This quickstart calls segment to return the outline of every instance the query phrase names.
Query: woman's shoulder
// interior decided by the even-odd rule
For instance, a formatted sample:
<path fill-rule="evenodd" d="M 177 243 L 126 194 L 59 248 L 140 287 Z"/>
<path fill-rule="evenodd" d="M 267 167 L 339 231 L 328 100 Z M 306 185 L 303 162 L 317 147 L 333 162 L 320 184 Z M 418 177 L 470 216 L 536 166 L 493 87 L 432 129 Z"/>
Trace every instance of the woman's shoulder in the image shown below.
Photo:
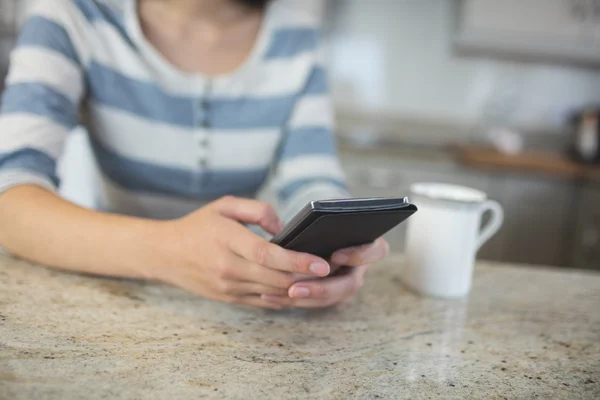
<path fill-rule="evenodd" d="M 75 25 L 83 21 L 90 22 L 105 21 L 114 25 L 123 25 L 124 9 L 128 0 L 123 1 L 113 0 L 37 0 L 27 7 L 26 12 L 26 17 L 44 17 L 58 23 L 65 25 Z"/>
<path fill-rule="evenodd" d="M 302 27 L 306 28 L 319 29 L 321 21 L 321 11 L 320 7 L 316 7 L 312 1 L 288 0 L 272 0 L 269 6 L 268 11 L 269 16 L 274 20 L 273 23 L 275 27 L 283 28 L 286 27 Z"/>
<path fill-rule="evenodd" d="M 321 32 L 321 19 L 316 9 L 310 6 L 313 2 L 308 2 L 296 0 L 273 0 L 268 11 L 267 17 L 271 33 L 271 42 L 267 54 L 267 58 L 284 58 L 292 57 L 309 52 L 317 53 L 320 49 L 322 33 Z"/>
<path fill-rule="evenodd" d="M 131 39 L 125 27 L 125 21 L 122 3 L 134 0 L 123 0 L 119 6 L 118 0 L 37 0 L 26 9 L 25 20 L 21 27 L 15 49 L 18 54 L 39 54 L 35 57 L 41 57 L 40 49 L 45 49 L 47 55 L 49 50 L 55 58 L 61 56 L 76 66 L 82 67 L 87 74 L 87 68 L 92 62 L 101 60 L 110 65 L 117 57 L 128 60 L 135 57 Z"/>
<path fill-rule="evenodd" d="M 35 41 L 51 41 L 58 49 L 71 48 L 79 62 L 88 62 L 100 42 L 106 47 L 116 42 L 130 44 L 131 40 L 125 26 L 125 8 L 128 2 L 134 0 L 37 0 L 26 9 L 25 22 L 21 28 L 21 35 L 30 37 L 26 40 L 24 39 L 20 42 Z"/>

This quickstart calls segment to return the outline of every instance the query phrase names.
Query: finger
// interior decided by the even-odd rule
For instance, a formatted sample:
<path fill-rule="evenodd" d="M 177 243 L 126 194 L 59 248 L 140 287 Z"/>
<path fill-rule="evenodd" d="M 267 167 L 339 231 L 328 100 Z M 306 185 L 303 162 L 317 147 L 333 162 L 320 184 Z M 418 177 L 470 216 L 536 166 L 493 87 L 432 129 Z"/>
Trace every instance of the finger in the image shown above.
<path fill-rule="evenodd" d="M 336 303 L 345 298 L 353 296 L 364 284 L 364 275 L 370 266 L 363 266 L 352 268 L 343 268 L 338 273 L 331 281 L 325 280 L 316 281 L 311 283 L 295 285 L 298 287 L 303 287 L 308 289 L 309 293 L 309 299 L 333 299 Z M 288 295 L 298 291 L 297 287 L 292 287 L 288 291 Z"/>
<path fill-rule="evenodd" d="M 302 298 L 321 299 L 334 298 L 338 299 L 350 293 L 354 293 L 363 283 L 367 266 L 357 267 L 358 268 L 347 269 L 343 273 L 330 277 L 318 280 L 298 282 L 289 287 L 288 294 L 290 298 Z"/>
<path fill-rule="evenodd" d="M 378 238 L 375 242 L 362 246 L 340 250 L 334 253 L 331 258 L 332 262 L 338 264 L 346 266 L 360 266 L 374 263 L 383 259 L 389 254 L 389 245 L 386 240 L 382 238 Z"/>
<path fill-rule="evenodd" d="M 238 295 L 223 293 L 223 291 L 219 292 L 212 289 L 203 284 L 193 276 L 181 276 L 180 278 L 174 279 L 171 283 L 199 296 L 203 297 L 235 304 L 242 304 L 270 309 L 279 310 L 284 307 L 281 305 L 261 299 L 260 294 Z"/>
<path fill-rule="evenodd" d="M 237 295 L 257 295 L 259 296 L 263 294 L 267 295 L 282 296 L 287 296 L 287 288 L 280 288 L 266 285 L 258 283 L 251 282 L 234 281 L 230 283 L 230 289 L 232 294 Z"/>
<path fill-rule="evenodd" d="M 364 284 L 364 277 L 370 267 L 370 265 L 366 265 L 368 266 L 361 267 L 355 268 L 357 267 L 346 268 L 352 270 L 357 270 L 358 273 L 362 275 L 360 279 L 362 281 L 359 285 L 359 290 Z M 345 296 L 336 304 L 340 305 L 343 305 L 351 301 L 356 292 Z"/>
<path fill-rule="evenodd" d="M 305 253 L 301 253 L 288 250 L 267 241 L 246 229 L 239 229 L 231 232 L 233 237 L 228 241 L 231 251 L 240 256 L 259 265 L 272 269 L 314 276 L 327 276 L 330 272 L 330 266 L 325 260 L 319 257 Z"/>
<path fill-rule="evenodd" d="M 282 229 L 283 224 L 278 217 L 274 209 L 270 204 L 250 199 L 237 198 L 232 196 L 227 196 L 217 202 L 217 206 L 219 211 L 223 216 L 245 223 L 253 224 L 261 226 L 264 230 L 273 235 L 277 234 Z"/>
<path fill-rule="evenodd" d="M 262 298 L 269 303 L 274 305 L 278 305 L 283 308 L 326 308 L 340 303 L 341 299 L 297 299 L 293 299 L 282 297 L 277 296 L 263 295 Z"/>
<path fill-rule="evenodd" d="M 287 295 L 287 290 L 294 282 L 294 276 L 290 273 L 268 268 L 245 259 L 236 255 L 232 255 L 232 260 L 227 264 L 234 266 L 229 272 L 226 270 L 222 272 L 220 277 L 228 280 L 248 282 L 285 290 L 285 295 Z"/>
<path fill-rule="evenodd" d="M 268 301 L 264 299 L 259 295 L 250 295 L 237 298 L 237 303 L 240 304 L 270 309 L 275 310 L 280 310 L 285 306 Z"/>
<path fill-rule="evenodd" d="M 295 307 L 294 302 L 295 304 L 296 300 L 290 298 L 287 295 L 283 296 L 273 295 L 263 294 L 265 295 L 261 295 L 261 299 L 266 302 L 270 304 L 276 305 L 282 308 L 291 308 Z"/>
<path fill-rule="evenodd" d="M 349 269 L 348 273 L 315 281 L 299 282 L 290 287 L 288 298 L 267 295 L 261 296 L 267 301 L 287 307 L 316 308 L 328 307 L 338 303 L 354 295 L 359 288 L 363 285 L 365 272 L 369 268 L 366 266 Z"/>

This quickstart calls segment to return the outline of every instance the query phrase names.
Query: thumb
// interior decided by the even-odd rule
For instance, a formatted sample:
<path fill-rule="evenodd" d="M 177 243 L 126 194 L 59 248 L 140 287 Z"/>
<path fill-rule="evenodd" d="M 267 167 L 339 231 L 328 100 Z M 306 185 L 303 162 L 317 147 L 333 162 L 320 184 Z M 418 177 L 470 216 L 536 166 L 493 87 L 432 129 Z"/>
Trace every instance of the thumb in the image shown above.
<path fill-rule="evenodd" d="M 281 230 L 283 225 L 277 215 L 275 210 L 270 204 L 250 199 L 237 198 L 232 196 L 228 196 L 217 201 L 216 206 L 221 215 L 235 220 L 239 222 L 253 224 L 261 226 L 264 230 L 273 235 L 277 234 Z"/>

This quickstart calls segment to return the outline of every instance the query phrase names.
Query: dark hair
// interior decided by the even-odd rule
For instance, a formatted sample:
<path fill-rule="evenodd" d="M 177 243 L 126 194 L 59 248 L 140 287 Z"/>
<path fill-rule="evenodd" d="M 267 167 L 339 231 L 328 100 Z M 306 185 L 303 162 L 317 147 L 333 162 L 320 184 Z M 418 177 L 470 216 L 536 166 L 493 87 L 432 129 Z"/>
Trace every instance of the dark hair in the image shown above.
<path fill-rule="evenodd" d="M 271 0 L 235 0 L 238 2 L 252 8 L 261 9 L 266 7 Z"/>

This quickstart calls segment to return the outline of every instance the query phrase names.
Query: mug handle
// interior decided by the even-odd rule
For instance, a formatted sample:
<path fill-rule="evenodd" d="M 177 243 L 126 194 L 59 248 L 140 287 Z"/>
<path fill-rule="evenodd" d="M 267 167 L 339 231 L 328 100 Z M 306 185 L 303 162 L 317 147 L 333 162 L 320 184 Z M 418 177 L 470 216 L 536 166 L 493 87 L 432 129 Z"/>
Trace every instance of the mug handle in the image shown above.
<path fill-rule="evenodd" d="M 482 246 L 495 234 L 496 234 L 502 225 L 504 220 L 504 212 L 502 206 L 497 202 L 492 200 L 488 200 L 481 205 L 481 210 L 482 214 L 486 212 L 491 212 L 491 219 L 486 226 L 482 228 L 479 234 L 477 241 L 477 251 Z"/>

